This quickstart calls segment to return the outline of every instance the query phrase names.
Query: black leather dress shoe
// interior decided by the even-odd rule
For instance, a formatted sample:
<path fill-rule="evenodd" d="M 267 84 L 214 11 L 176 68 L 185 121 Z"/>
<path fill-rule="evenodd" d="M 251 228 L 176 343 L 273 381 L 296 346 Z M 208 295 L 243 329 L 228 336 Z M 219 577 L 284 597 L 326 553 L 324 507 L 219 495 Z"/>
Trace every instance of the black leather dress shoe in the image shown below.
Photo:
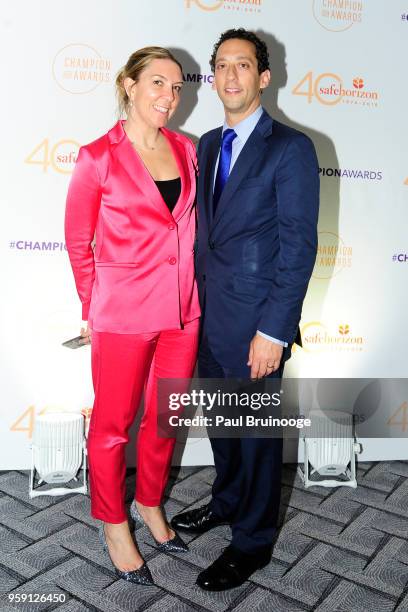
<path fill-rule="evenodd" d="M 210 509 L 210 504 L 208 504 L 199 508 L 178 514 L 173 517 L 170 524 L 174 529 L 192 532 L 203 533 L 217 526 L 229 524 L 229 523 L 217 517 Z"/>
<path fill-rule="evenodd" d="M 222 591 L 238 587 L 244 583 L 255 571 L 264 567 L 269 563 L 271 556 L 271 551 L 267 550 L 254 554 L 247 554 L 230 546 L 228 546 L 217 560 L 205 570 L 200 573 L 197 578 L 196 583 L 200 588 L 209 591 Z"/>

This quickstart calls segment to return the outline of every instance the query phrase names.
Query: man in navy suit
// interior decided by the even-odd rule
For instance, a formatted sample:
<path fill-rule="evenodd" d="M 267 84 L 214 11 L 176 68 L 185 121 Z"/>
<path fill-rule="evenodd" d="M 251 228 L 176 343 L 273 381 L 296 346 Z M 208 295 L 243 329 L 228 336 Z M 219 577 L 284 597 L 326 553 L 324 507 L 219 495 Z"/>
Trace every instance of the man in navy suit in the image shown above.
<path fill-rule="evenodd" d="M 202 309 L 202 338 L 199 356 L 199 376 L 211 378 L 245 378 L 282 377 L 285 360 L 289 358 L 292 343 L 300 340 L 299 327 L 302 305 L 316 258 L 319 191 L 318 164 L 313 144 L 307 136 L 272 119 L 261 105 L 261 92 L 270 82 L 268 52 L 265 43 L 253 33 L 242 29 L 223 32 L 215 46 L 210 63 L 214 73 L 214 84 L 225 110 L 225 126 L 210 131 L 201 138 L 199 148 L 197 278 Z M 278 518 L 282 456 L 282 440 L 274 438 L 212 438 L 211 442 L 214 455 L 216 475 L 210 504 L 174 517 L 172 523 L 175 528 L 200 533 L 221 524 L 231 524 L 232 542 L 215 562 L 198 576 L 197 583 L 203 589 L 217 591 L 239 586 L 255 571 L 269 563 Z"/>

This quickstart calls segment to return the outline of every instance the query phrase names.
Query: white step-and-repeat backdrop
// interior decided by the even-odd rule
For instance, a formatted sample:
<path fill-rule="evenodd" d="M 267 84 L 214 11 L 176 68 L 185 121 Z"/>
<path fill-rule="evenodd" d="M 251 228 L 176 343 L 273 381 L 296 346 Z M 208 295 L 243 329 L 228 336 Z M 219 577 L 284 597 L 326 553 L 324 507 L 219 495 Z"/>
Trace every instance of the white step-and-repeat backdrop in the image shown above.
<path fill-rule="evenodd" d="M 407 116 L 408 82 L 404 73 L 408 47 L 408 0 L 71 0 L 68 4 L 51 0 L 2 0 L 0 10 L 0 38 L 2 65 L 2 216 L 1 231 L 2 286 L 1 313 L 1 469 L 28 468 L 31 434 L 37 415 L 48 410 L 91 411 L 92 400 L 89 347 L 73 351 L 61 346 L 61 342 L 79 334 L 80 309 L 64 243 L 63 222 L 66 190 L 79 147 L 107 131 L 117 119 L 114 85 L 115 74 L 135 49 L 151 44 L 171 48 L 183 64 L 185 84 L 180 109 L 171 127 L 197 138 L 223 121 L 222 106 L 211 87 L 212 77 L 208 62 L 213 44 L 221 32 L 231 27 L 244 27 L 258 32 L 269 44 L 273 82 L 263 98 L 264 107 L 277 119 L 308 133 L 316 144 L 321 172 L 321 210 L 319 224 L 319 254 L 301 320 L 304 348 L 296 350 L 286 370 L 287 376 L 320 377 L 407 377 L 408 188 Z M 407 458 L 405 440 L 365 440 L 365 459 Z M 207 440 L 188 440 L 182 460 L 186 464 L 205 464 L 213 461 Z M 408 427 L 407 401 L 395 405 L 394 435 Z"/>

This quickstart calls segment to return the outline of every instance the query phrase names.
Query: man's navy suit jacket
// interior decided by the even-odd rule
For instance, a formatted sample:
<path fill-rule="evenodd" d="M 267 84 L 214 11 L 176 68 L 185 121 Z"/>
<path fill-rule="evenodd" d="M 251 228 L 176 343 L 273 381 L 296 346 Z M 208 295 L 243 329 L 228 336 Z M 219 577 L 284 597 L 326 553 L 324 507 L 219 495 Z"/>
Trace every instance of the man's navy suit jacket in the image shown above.
<path fill-rule="evenodd" d="M 222 139 L 222 128 L 213 129 L 201 137 L 198 149 L 199 172 L 197 202 L 198 212 L 198 232 L 196 250 L 196 269 L 200 300 L 203 312 L 203 329 L 214 357 L 225 368 L 247 363 L 250 342 L 257 330 L 288 343 L 299 342 L 299 327 L 302 305 L 314 265 L 317 249 L 317 228 L 319 197 L 319 183 L 318 164 L 313 144 L 306 135 L 274 120 L 264 111 L 234 164 L 214 214 L 213 209 L 213 190 L 215 165 Z M 290 347 L 284 357 L 290 356 Z"/>

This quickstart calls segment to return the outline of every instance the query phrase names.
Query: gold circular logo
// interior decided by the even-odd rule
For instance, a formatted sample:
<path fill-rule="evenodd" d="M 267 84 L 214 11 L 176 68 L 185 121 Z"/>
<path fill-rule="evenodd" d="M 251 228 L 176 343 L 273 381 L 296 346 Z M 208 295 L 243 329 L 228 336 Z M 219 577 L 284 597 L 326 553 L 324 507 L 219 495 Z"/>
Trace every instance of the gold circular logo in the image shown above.
<path fill-rule="evenodd" d="M 333 232 L 321 231 L 318 235 L 318 250 L 315 265 L 313 272 L 312 277 L 316 279 L 328 279 L 338 274 L 345 268 L 351 267 L 352 261 L 352 247 L 346 245 L 339 235 Z"/>
<path fill-rule="evenodd" d="M 186 0 L 186 7 L 190 9 L 193 2 L 196 5 L 201 9 L 205 11 L 214 11 L 219 9 L 224 5 L 224 0 Z"/>
<path fill-rule="evenodd" d="M 104 59 L 97 50 L 87 44 L 73 43 L 65 46 L 55 55 L 52 66 L 52 70 L 53 76 L 58 85 L 65 91 L 72 94 L 85 94 L 94 90 L 102 83 L 110 81 L 111 62 L 107 59 Z"/>
<path fill-rule="evenodd" d="M 338 3 L 335 2 L 329 3 L 325 0 L 312 0 L 312 8 L 313 16 L 320 26 L 329 31 L 334 32 L 343 32 L 351 28 L 356 23 L 360 23 L 362 19 L 363 4 L 362 0 L 353 2 L 341 3 L 349 5 L 347 10 Z"/>
<path fill-rule="evenodd" d="M 302 342 L 302 347 L 304 351 L 311 353 L 317 353 L 323 351 L 325 347 L 324 344 L 324 338 L 328 328 L 320 322 L 316 321 L 312 321 L 304 325 L 301 330 Z"/>

